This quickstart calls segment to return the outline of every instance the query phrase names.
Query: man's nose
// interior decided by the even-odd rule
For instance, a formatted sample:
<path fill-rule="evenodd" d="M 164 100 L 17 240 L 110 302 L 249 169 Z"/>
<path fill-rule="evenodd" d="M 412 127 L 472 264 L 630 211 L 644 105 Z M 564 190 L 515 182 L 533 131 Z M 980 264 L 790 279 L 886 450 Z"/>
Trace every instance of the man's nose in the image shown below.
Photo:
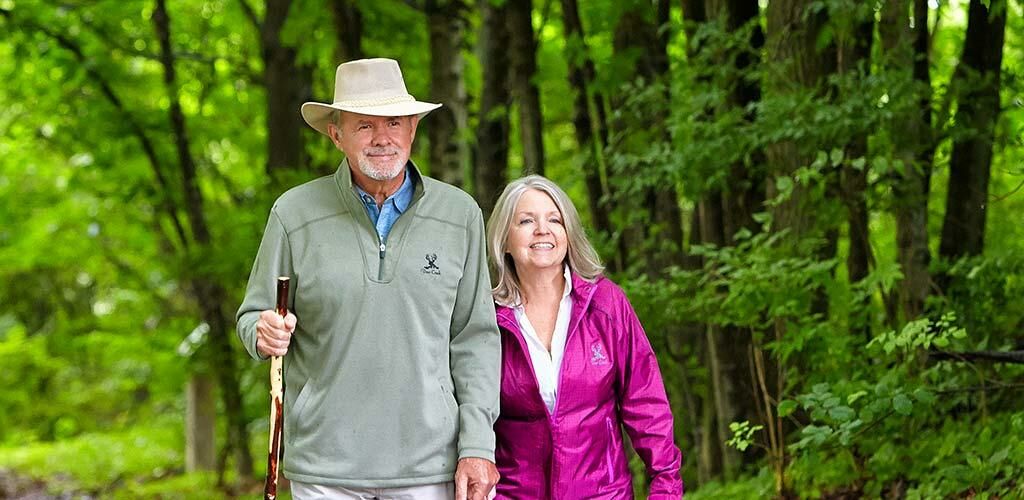
<path fill-rule="evenodd" d="M 371 145 L 376 147 L 383 146 L 387 146 L 392 144 L 392 140 L 387 129 L 382 128 L 375 129 L 371 139 Z"/>

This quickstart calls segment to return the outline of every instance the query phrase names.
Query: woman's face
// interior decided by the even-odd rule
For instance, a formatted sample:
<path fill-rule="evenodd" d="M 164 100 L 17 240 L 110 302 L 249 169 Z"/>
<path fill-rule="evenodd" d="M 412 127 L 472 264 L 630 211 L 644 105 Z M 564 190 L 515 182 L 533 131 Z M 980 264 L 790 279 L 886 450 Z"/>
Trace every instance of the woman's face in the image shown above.
<path fill-rule="evenodd" d="M 507 250 L 514 261 L 519 274 L 556 267 L 560 270 L 566 256 L 568 247 L 566 231 L 561 214 L 553 200 L 546 193 L 531 188 L 523 194 L 516 206 L 507 240 Z"/>

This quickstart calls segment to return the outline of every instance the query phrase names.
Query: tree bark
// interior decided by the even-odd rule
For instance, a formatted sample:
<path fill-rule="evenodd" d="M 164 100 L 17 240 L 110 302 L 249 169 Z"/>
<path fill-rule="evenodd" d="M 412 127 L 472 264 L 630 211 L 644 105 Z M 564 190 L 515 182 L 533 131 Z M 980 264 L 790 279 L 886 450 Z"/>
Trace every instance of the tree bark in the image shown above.
<path fill-rule="evenodd" d="M 867 204 L 866 191 L 868 183 L 867 174 L 868 136 L 871 131 L 866 127 L 857 130 L 846 146 L 840 173 L 840 186 L 841 198 L 846 210 L 849 247 L 847 259 L 847 276 L 852 286 L 867 278 L 873 258 L 869 236 L 869 210 Z M 837 70 L 840 75 L 848 77 L 852 75 L 859 81 L 864 81 L 871 74 L 870 59 L 874 29 L 874 9 L 863 11 L 863 17 L 855 20 L 851 31 L 840 33 Z M 866 298 L 858 307 L 851 308 L 850 324 L 851 330 L 860 334 L 867 341 L 871 341 L 870 318 L 870 298 Z M 841 98 L 856 99 L 856 96 L 841 96 Z M 855 166 L 857 161 L 861 161 L 860 167 Z"/>
<path fill-rule="evenodd" d="M 666 0 L 659 0 L 653 4 L 635 0 L 622 14 L 614 29 L 613 48 L 617 54 L 632 52 L 638 54 L 635 61 L 636 72 L 624 81 L 635 83 L 641 81 L 643 86 L 656 85 L 661 86 L 661 95 L 651 98 L 652 102 L 640 104 L 644 109 L 631 109 L 612 125 L 616 138 L 609 145 L 614 154 L 640 156 L 661 145 L 670 148 L 671 138 L 667 121 L 670 97 L 669 61 L 667 52 L 669 4 Z M 641 160 L 638 165 L 631 165 L 637 172 L 610 172 L 608 184 L 610 188 L 618 182 L 615 177 L 640 174 L 642 185 L 638 195 L 625 196 L 620 192 L 612 192 L 612 196 L 622 208 L 620 250 L 630 262 L 641 263 L 649 276 L 658 276 L 666 266 L 681 262 L 683 242 L 682 217 L 674 179 L 660 172 L 659 165 Z M 613 98 L 616 108 L 625 109 L 628 95 L 621 92 Z M 627 122 L 627 114 L 643 116 L 643 127 Z M 646 140 L 636 140 L 640 130 L 647 130 Z M 625 92 L 636 92 L 634 87 Z M 645 151 L 631 151 L 641 148 Z"/>
<path fill-rule="evenodd" d="M 303 132 L 306 127 L 300 113 L 301 104 L 309 99 L 312 93 L 312 70 L 307 66 L 298 65 L 296 48 L 284 45 L 281 35 L 291 4 L 291 0 L 267 0 L 265 17 L 259 25 L 259 30 L 264 70 L 264 82 L 267 94 L 267 173 L 273 176 L 277 170 L 296 170 L 304 167 L 306 161 Z"/>
<path fill-rule="evenodd" d="M 466 23 L 466 5 L 463 0 L 428 0 L 425 7 L 430 41 L 430 53 L 431 96 L 432 102 L 443 103 L 442 107 L 432 112 L 428 129 L 430 168 L 431 175 L 443 181 L 460 187 L 464 185 L 465 173 L 469 166 L 468 146 L 460 133 L 468 128 L 468 99 L 464 81 L 464 61 L 462 53 Z"/>
<path fill-rule="evenodd" d="M 362 47 L 362 33 L 363 21 L 362 14 L 355 0 L 330 0 L 329 5 L 333 19 L 337 38 L 336 57 L 339 63 L 364 58 L 364 53 Z"/>
<path fill-rule="evenodd" d="M 222 286 L 207 276 L 193 275 L 188 280 L 204 321 L 210 326 L 210 347 L 228 419 L 228 446 L 235 451 L 237 471 L 240 477 L 251 477 L 253 470 L 252 459 L 248 449 L 248 434 L 242 409 L 242 399 L 230 339 L 233 335 L 223 308 L 227 295 Z M 211 238 L 203 208 L 203 199 L 196 176 L 196 165 L 191 153 L 186 121 L 181 108 L 171 41 L 170 21 L 164 0 L 157 0 L 153 15 L 153 21 L 161 50 L 160 59 L 163 70 L 163 79 L 170 103 L 169 116 L 182 178 L 186 214 L 198 252 L 203 253 L 209 249 Z"/>
<path fill-rule="evenodd" d="M 518 109 L 520 137 L 523 154 L 523 174 L 545 174 L 545 159 L 543 139 L 543 118 L 539 90 L 534 80 L 537 73 L 536 58 L 537 42 L 532 23 L 532 0 L 506 1 L 506 27 L 509 37 L 508 51 L 510 60 L 509 73 L 510 91 Z"/>
<path fill-rule="evenodd" d="M 982 0 L 970 0 L 966 38 L 960 63 L 960 81 L 953 83 L 958 94 L 955 124 L 965 135 L 954 137 L 945 214 L 939 250 L 940 257 L 950 260 L 981 254 L 984 247 L 988 192 L 995 127 L 1000 111 L 1000 85 L 1002 56 L 1005 33 L 1007 5 L 1004 0 L 993 0 L 988 8 Z"/>
<path fill-rule="evenodd" d="M 931 85 L 929 67 L 928 0 L 902 0 L 887 2 L 883 5 L 879 22 L 879 31 L 885 70 L 891 74 L 902 74 L 907 81 L 913 82 L 911 96 L 893 95 L 892 102 L 913 102 L 917 105 L 903 113 L 898 114 L 888 126 L 891 136 L 900 138 L 894 142 L 894 156 L 903 163 L 903 171 L 895 176 L 893 183 L 898 259 L 903 275 L 899 290 L 899 303 L 905 320 L 909 321 L 921 315 L 931 286 L 931 277 L 928 269 L 931 259 L 928 230 L 928 204 L 933 157 Z M 909 24 L 908 13 L 911 2 L 913 6 L 913 28 Z"/>
<path fill-rule="evenodd" d="M 508 63 L 507 55 L 508 35 L 504 20 L 506 6 L 493 5 L 491 0 L 480 0 L 481 20 L 479 39 L 480 60 L 482 64 L 482 84 L 478 127 L 476 132 L 477 152 L 475 163 L 475 193 L 485 217 L 489 217 L 497 198 L 507 181 L 509 119 L 508 118 L 509 93 L 506 83 Z"/>
<path fill-rule="evenodd" d="M 216 421 L 216 410 L 214 388 L 214 382 L 208 373 L 192 373 L 187 385 L 186 392 L 186 424 L 185 428 L 186 446 L 186 451 L 185 455 L 187 472 L 214 470 L 216 465 L 215 427 Z"/>
<path fill-rule="evenodd" d="M 573 122 L 576 140 L 581 150 L 585 183 L 587 190 L 588 204 L 595 229 L 602 234 L 610 234 L 611 226 L 607 202 L 607 194 L 602 181 L 602 173 L 604 164 L 603 153 L 607 138 L 607 127 L 603 120 L 603 115 L 596 112 L 599 106 L 603 109 L 603 97 L 592 88 L 595 70 L 588 50 L 576 0 L 561 0 L 563 27 L 567 45 L 568 79 L 574 94 Z M 599 130 L 605 130 L 604 137 L 600 134 Z"/>
<path fill-rule="evenodd" d="M 767 17 L 768 23 L 767 53 L 771 63 L 780 67 L 779 71 L 773 71 L 766 80 L 767 90 L 775 94 L 793 94 L 811 92 L 821 92 L 826 76 L 836 71 L 835 52 L 817 49 L 817 41 L 826 21 L 824 12 L 811 13 L 807 10 L 814 2 L 810 0 L 775 0 L 769 5 Z M 795 182 L 791 197 L 774 210 L 774 226 L 777 230 L 790 229 L 794 238 L 809 234 L 816 224 L 808 203 L 809 191 Z M 767 157 L 771 168 L 776 174 L 789 175 L 801 166 L 811 163 L 809 154 L 792 141 L 784 141 L 767 147 Z M 775 197 L 778 193 L 776 185 L 772 182 L 769 186 L 769 198 Z"/>

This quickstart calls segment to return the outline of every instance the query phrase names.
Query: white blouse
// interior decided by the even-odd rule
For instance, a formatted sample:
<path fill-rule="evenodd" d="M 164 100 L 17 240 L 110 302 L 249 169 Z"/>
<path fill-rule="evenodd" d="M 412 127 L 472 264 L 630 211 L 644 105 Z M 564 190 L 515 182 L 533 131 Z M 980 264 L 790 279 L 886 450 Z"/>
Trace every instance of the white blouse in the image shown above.
<path fill-rule="evenodd" d="M 564 269 L 565 285 L 562 298 L 560 302 L 551 342 L 551 348 L 550 352 L 545 348 L 527 317 L 523 304 L 514 307 L 514 313 L 527 344 L 542 398 L 549 412 L 553 413 L 555 407 L 560 369 L 563 360 L 569 324 L 573 303 L 570 294 L 572 287 L 571 275 L 567 265 Z"/>

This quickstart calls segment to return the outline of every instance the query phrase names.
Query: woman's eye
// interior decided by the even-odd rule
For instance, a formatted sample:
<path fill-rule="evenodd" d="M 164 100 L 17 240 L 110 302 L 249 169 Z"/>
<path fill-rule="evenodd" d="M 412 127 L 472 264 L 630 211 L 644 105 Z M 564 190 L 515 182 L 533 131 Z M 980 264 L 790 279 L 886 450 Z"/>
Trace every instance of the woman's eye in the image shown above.
<path fill-rule="evenodd" d="M 529 218 L 523 218 L 525 219 L 520 219 L 519 222 L 520 225 L 531 223 L 533 222 L 533 220 Z"/>
<path fill-rule="evenodd" d="M 558 218 L 553 218 L 549 219 L 550 224 L 551 223 L 558 224 L 562 224 L 562 221 Z"/>

